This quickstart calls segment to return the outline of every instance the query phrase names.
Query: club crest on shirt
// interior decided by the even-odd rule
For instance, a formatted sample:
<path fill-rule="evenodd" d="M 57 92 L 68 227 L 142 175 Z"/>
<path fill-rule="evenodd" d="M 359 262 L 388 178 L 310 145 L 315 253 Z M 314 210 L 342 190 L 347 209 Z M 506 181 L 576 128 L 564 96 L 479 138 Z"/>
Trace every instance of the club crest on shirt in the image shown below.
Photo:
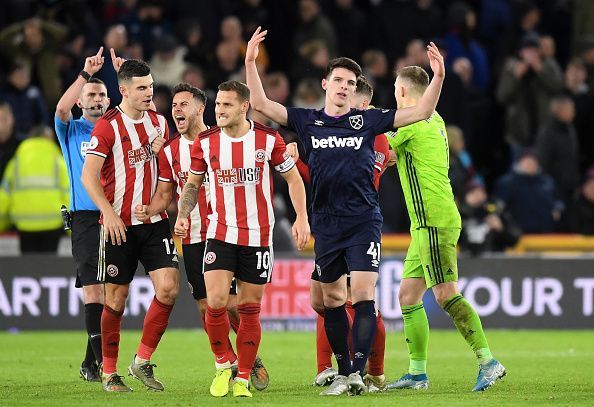
<path fill-rule="evenodd" d="M 351 125 L 353 129 L 358 130 L 362 128 L 363 126 L 363 119 L 362 115 L 359 114 L 359 115 L 350 116 L 349 119 L 350 125 Z"/>
<path fill-rule="evenodd" d="M 266 151 L 262 149 L 259 149 L 255 151 L 255 158 L 256 162 L 263 163 L 266 161 Z"/>
<path fill-rule="evenodd" d="M 154 155 L 151 148 L 150 144 L 146 144 L 148 145 L 133 150 L 129 150 L 127 154 L 128 156 L 128 160 L 130 168 L 138 168 L 143 166 L 145 162 L 149 161 Z"/>

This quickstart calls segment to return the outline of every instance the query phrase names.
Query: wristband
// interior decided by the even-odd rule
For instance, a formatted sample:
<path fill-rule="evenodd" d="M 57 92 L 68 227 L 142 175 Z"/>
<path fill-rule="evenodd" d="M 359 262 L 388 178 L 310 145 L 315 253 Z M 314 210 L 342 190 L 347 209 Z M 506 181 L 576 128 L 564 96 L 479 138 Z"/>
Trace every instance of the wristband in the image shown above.
<path fill-rule="evenodd" d="M 87 82 L 90 80 L 91 76 L 90 74 L 83 70 L 82 69 L 79 73 L 79 76 L 83 77 Z"/>

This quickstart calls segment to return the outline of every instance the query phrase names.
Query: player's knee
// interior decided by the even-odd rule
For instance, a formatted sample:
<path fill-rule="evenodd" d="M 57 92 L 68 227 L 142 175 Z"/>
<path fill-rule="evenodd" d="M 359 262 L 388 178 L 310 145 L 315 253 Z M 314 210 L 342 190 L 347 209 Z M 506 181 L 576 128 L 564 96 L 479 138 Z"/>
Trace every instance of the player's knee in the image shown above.
<path fill-rule="evenodd" d="M 208 294 L 207 301 L 209 307 L 212 308 L 217 309 L 222 308 L 227 306 L 227 295 L 220 293 L 209 292 Z"/>
<path fill-rule="evenodd" d="M 401 288 L 398 296 L 400 305 L 403 306 L 408 306 L 416 304 L 419 302 L 416 295 L 412 291 L 403 289 Z"/>
<path fill-rule="evenodd" d="M 334 308 L 342 305 L 346 303 L 346 295 L 341 292 L 327 292 L 329 293 L 324 293 L 323 303 L 325 307 Z"/>
<path fill-rule="evenodd" d="M 179 293 L 179 286 L 176 281 L 170 281 L 161 285 L 157 291 L 156 295 L 159 300 L 165 303 L 170 304 L 174 303 Z"/>
<path fill-rule="evenodd" d="M 318 314 L 323 315 L 324 311 L 324 304 L 322 300 L 320 299 L 313 299 L 312 297 L 311 302 L 311 306 L 314 311 Z"/>

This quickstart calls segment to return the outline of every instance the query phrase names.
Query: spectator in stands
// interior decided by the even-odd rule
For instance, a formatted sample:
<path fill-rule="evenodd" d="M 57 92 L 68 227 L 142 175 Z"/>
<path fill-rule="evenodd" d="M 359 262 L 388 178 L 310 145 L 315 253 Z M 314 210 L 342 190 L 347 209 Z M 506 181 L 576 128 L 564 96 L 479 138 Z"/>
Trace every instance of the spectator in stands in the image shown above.
<path fill-rule="evenodd" d="M 544 59 L 539 52 L 539 38 L 535 36 L 527 36 L 522 41 L 518 56 L 508 62 L 501 75 L 496 92 L 497 101 L 506 106 L 506 138 L 512 146 L 514 158 L 518 155 L 522 148 L 532 146 L 540 126 L 546 122 L 549 117 L 549 103 L 552 96 L 563 89 L 563 77 L 560 67 L 554 59 Z"/>
<path fill-rule="evenodd" d="M 189 63 L 199 66 L 203 68 L 208 66 L 214 59 L 214 54 L 212 50 L 208 45 L 204 39 L 201 26 L 198 20 L 193 18 L 183 19 L 179 24 L 179 36 L 187 51 L 184 59 Z"/>
<path fill-rule="evenodd" d="M 481 90 L 485 90 L 489 81 L 489 63 L 486 51 L 474 37 L 474 33 L 477 19 L 475 11 L 464 2 L 458 1 L 451 5 L 448 11 L 450 30 L 445 38 L 447 45 L 447 52 L 448 58 L 445 62 L 451 66 L 456 59 L 463 57 L 468 59 L 472 65 L 472 83 L 474 87 Z"/>
<path fill-rule="evenodd" d="M 448 140 L 450 160 L 449 176 L 455 198 L 458 202 L 462 201 L 464 193 L 469 184 L 478 185 L 485 185 L 482 179 L 478 174 L 475 168 L 471 157 L 465 147 L 464 135 L 461 129 L 457 126 L 449 125 L 446 129 Z"/>
<path fill-rule="evenodd" d="M 591 92 L 594 88 L 594 34 L 585 36 L 581 40 L 580 53 L 580 57 L 583 62 L 586 69 L 587 75 L 587 83 Z"/>
<path fill-rule="evenodd" d="M 15 133 L 15 118 L 14 118 L 11 106 L 6 102 L 2 102 L 0 105 L 0 180 L 1 180 L 5 169 L 9 161 L 14 155 L 21 140 Z"/>
<path fill-rule="evenodd" d="M 579 183 L 579 142 L 573 122 L 575 115 L 575 104 L 569 95 L 561 94 L 552 98 L 550 105 L 551 111 L 551 117 L 539 133 L 536 143 L 536 149 L 540 164 L 544 172 L 551 175 L 557 186 L 557 190 L 562 200 L 567 204 L 572 197 Z"/>
<path fill-rule="evenodd" d="M 334 26 L 338 43 L 338 50 L 340 55 L 351 58 L 355 60 L 359 60 L 363 51 L 369 31 L 366 16 L 352 0 L 335 0 L 329 5 L 328 16 Z"/>
<path fill-rule="evenodd" d="M 318 0 L 299 0 L 299 17 L 300 21 L 294 32 L 293 41 L 293 49 L 297 50 L 305 43 L 312 40 L 320 40 L 325 43 L 331 57 L 337 56 L 337 46 L 336 35 L 333 26 L 326 16 L 322 12 Z"/>
<path fill-rule="evenodd" d="M 21 143 L 12 159 L 6 168 L 2 182 L 0 201 L 0 213 L 7 213 L 12 224 L 16 227 L 20 241 L 20 249 L 22 253 L 48 252 L 56 252 L 60 237 L 63 233 L 60 206 L 69 204 L 69 186 L 67 170 L 59 148 L 53 139 L 55 134 L 48 126 L 40 126 L 33 129 L 30 137 Z"/>
<path fill-rule="evenodd" d="M 267 27 L 269 19 L 269 10 L 262 4 L 262 0 L 243 0 L 237 13 L 238 16 L 243 24 L 243 37 L 249 39 L 258 26 Z"/>
<path fill-rule="evenodd" d="M 0 100 L 8 102 L 11 106 L 15 119 L 15 127 L 17 132 L 23 134 L 29 133 L 33 126 L 43 125 L 49 123 L 49 115 L 45 101 L 41 93 L 40 89 L 35 86 L 31 85 L 31 74 L 30 67 L 24 62 L 17 61 L 9 68 L 8 75 L 8 81 L 0 90 Z"/>
<path fill-rule="evenodd" d="M 158 85 L 154 87 L 153 96 L 152 100 L 155 106 L 156 111 L 161 114 L 166 118 L 168 126 L 171 133 L 176 127 L 171 112 L 172 96 L 171 92 L 171 88 L 166 85 Z"/>
<path fill-rule="evenodd" d="M 150 62 L 151 71 L 155 84 L 161 85 L 165 85 L 171 88 L 181 82 L 183 74 L 188 64 L 184 61 L 185 51 L 183 48 L 178 46 L 177 41 L 173 35 L 165 35 L 158 39 L 155 45 L 155 51 Z"/>
<path fill-rule="evenodd" d="M 462 218 L 462 231 L 459 242 L 462 251 L 475 255 L 487 252 L 498 252 L 514 246 L 518 241 L 522 233 L 510 214 L 506 211 L 503 202 L 499 201 L 493 202 L 489 201 L 487 193 L 483 185 L 478 183 L 471 183 L 467 188 L 462 202 L 459 206 L 460 213 Z"/>
<path fill-rule="evenodd" d="M 267 95 L 269 99 L 279 103 L 285 105 L 289 98 L 290 92 L 290 87 L 288 79 L 284 73 L 280 72 L 273 72 L 264 77 L 264 87 Z"/>
<path fill-rule="evenodd" d="M 299 57 L 298 61 L 294 64 L 292 77 L 296 83 L 307 78 L 317 79 L 326 75 L 326 67 L 329 61 L 329 52 L 327 47 L 323 41 L 319 40 L 314 40 L 304 43 L 298 50 Z"/>
<path fill-rule="evenodd" d="M 216 64 L 210 67 L 207 84 L 208 88 L 216 88 L 221 83 L 227 81 L 230 77 L 238 72 L 242 66 L 240 56 L 240 51 L 232 42 L 220 42 L 216 49 Z"/>
<path fill-rule="evenodd" d="M 68 32 L 67 28 L 54 21 L 44 20 L 35 17 L 7 27 L 0 33 L 0 51 L 11 61 L 19 60 L 25 62 L 33 72 L 33 84 L 42 90 L 44 99 L 48 106 L 55 106 L 62 93 L 62 86 L 58 71 L 57 56 L 64 43 Z"/>
<path fill-rule="evenodd" d="M 582 60 L 578 58 L 575 58 L 568 63 L 565 73 L 565 89 L 571 96 L 575 105 L 575 117 L 574 124 L 577 132 L 580 158 L 580 168 L 585 169 L 594 163 L 594 139 L 592 136 L 594 133 L 594 122 L 592 119 L 592 113 L 594 110 L 594 97 L 587 83 L 587 72 Z"/>
<path fill-rule="evenodd" d="M 104 53 L 109 53 L 112 48 L 114 49 L 116 55 L 120 56 L 125 59 L 130 58 L 127 53 L 128 39 L 128 32 L 124 25 L 119 24 L 108 27 L 103 38 L 104 44 Z M 120 104 L 121 100 L 121 95 L 117 78 L 117 72 L 114 68 L 110 57 L 106 57 L 104 64 L 104 68 L 99 71 L 95 76 L 103 81 L 107 89 L 107 92 L 110 97 L 110 107 L 114 107 Z"/>
<path fill-rule="evenodd" d="M 586 178 L 582 186 L 579 194 L 574 200 L 569 207 L 568 214 L 568 225 L 571 232 L 587 235 L 594 235 L 594 167 L 591 167 L 586 174 Z"/>
<path fill-rule="evenodd" d="M 293 100 L 293 107 L 320 109 L 324 106 L 324 95 L 320 87 L 319 82 L 310 78 L 308 78 L 301 81 L 297 86 Z"/>
<path fill-rule="evenodd" d="M 363 53 L 362 60 L 362 65 L 363 73 L 374 89 L 373 100 L 373 104 L 379 107 L 387 108 L 395 106 L 394 90 L 393 88 L 394 78 L 393 74 L 390 72 L 387 57 L 383 51 L 376 49 L 369 49 Z"/>
<path fill-rule="evenodd" d="M 235 16 L 226 16 L 221 23 L 221 41 L 232 43 L 238 48 L 242 59 L 245 58 L 245 54 L 247 49 L 247 42 L 244 40 L 241 20 Z M 267 70 L 270 63 L 267 51 L 265 47 L 261 47 L 256 61 L 259 72 L 264 72 Z"/>
<path fill-rule="evenodd" d="M 494 193 L 496 198 L 502 200 L 515 221 L 524 233 L 550 233 L 555 231 L 555 222 L 559 220 L 563 206 L 561 202 L 557 200 L 554 180 L 548 175 L 542 172 L 536 154 L 533 150 L 528 149 L 523 152 L 511 171 L 499 178 L 496 183 Z"/>
<path fill-rule="evenodd" d="M 174 34 L 173 25 L 171 21 L 165 18 L 165 9 L 168 3 L 163 0 L 140 0 L 135 10 L 121 19 L 127 30 L 131 39 L 140 41 L 144 50 L 146 60 L 151 60 L 157 40 L 167 34 Z"/>

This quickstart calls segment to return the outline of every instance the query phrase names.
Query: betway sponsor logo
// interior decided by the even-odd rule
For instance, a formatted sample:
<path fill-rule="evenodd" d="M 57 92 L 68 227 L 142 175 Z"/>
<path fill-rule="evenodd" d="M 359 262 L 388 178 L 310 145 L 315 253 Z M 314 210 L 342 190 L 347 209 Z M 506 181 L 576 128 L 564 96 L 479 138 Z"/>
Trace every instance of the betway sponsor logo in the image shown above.
<path fill-rule="evenodd" d="M 331 136 L 325 139 L 318 139 L 311 135 L 312 149 L 323 148 L 321 149 L 330 148 L 334 148 L 353 147 L 357 151 L 361 146 L 363 141 L 363 137 L 346 137 L 340 138 L 335 136 Z"/>

